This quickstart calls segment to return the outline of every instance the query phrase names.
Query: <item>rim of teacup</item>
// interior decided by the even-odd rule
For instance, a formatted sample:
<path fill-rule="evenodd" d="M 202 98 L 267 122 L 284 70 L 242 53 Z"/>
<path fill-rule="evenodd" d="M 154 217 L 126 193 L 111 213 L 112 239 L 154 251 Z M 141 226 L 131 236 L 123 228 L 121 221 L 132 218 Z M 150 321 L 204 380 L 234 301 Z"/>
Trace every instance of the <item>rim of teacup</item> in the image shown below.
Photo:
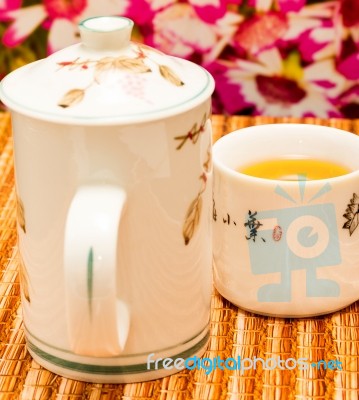
<path fill-rule="evenodd" d="M 313 134 L 322 136 L 331 137 L 336 140 L 339 134 L 346 142 L 346 148 L 352 151 L 351 156 L 351 160 L 355 159 L 356 166 L 347 162 L 338 156 L 343 154 L 336 152 L 336 157 L 332 158 L 334 153 L 329 154 L 328 161 L 339 162 L 351 171 L 339 176 L 312 180 L 302 180 L 308 185 L 316 185 L 325 182 L 342 182 L 348 179 L 351 179 L 359 174 L 359 136 L 351 132 L 333 127 L 312 124 L 294 123 L 273 123 L 271 124 L 256 125 L 238 129 L 227 134 L 218 139 L 213 145 L 213 163 L 214 169 L 217 169 L 234 179 L 239 179 L 251 182 L 255 182 L 267 185 L 279 184 L 289 186 L 298 185 L 298 180 L 289 181 L 277 179 L 271 179 L 252 176 L 243 173 L 235 169 L 246 163 L 240 162 L 235 165 L 232 161 L 235 150 L 237 146 L 236 142 L 240 142 L 243 144 L 244 140 L 250 140 L 253 146 L 257 140 L 258 145 L 258 135 L 266 136 L 267 142 L 273 141 L 272 133 L 273 129 L 280 130 L 282 135 L 285 130 L 287 138 L 294 134 L 297 137 L 298 130 L 307 129 L 303 135 L 307 138 L 313 139 Z M 250 158 L 250 163 L 261 161 L 269 158 L 267 157 Z M 352 146 L 347 146 L 353 144 L 358 147 L 356 152 Z M 332 143 L 332 150 L 339 150 Z M 241 154 L 236 153 L 236 157 L 239 158 Z M 312 157 L 321 158 L 317 154 Z M 314 139 L 318 141 L 318 136 Z"/>

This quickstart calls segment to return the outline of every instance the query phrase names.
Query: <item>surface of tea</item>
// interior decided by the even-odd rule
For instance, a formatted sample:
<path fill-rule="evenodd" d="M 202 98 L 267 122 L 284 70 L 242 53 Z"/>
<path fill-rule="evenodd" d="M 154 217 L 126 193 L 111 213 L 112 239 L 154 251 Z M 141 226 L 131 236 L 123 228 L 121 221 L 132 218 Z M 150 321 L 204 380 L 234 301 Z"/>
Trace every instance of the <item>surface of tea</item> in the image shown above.
<path fill-rule="evenodd" d="M 326 179 L 344 175 L 351 172 L 348 168 L 342 165 L 334 163 L 330 161 L 316 159 L 296 157 L 290 157 L 266 160 L 249 165 L 242 166 L 236 169 L 237 171 L 247 175 L 262 178 L 290 181 L 297 180 L 311 180 Z"/>

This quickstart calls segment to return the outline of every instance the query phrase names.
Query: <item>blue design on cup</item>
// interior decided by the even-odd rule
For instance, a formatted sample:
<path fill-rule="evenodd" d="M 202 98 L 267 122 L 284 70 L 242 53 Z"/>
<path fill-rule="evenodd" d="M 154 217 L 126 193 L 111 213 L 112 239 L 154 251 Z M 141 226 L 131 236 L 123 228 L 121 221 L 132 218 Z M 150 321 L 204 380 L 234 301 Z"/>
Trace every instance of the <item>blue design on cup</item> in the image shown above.
<path fill-rule="evenodd" d="M 245 225 L 247 229 L 246 237 L 248 242 L 252 274 L 257 275 L 269 274 L 277 272 L 281 273 L 281 281 L 277 283 L 270 283 L 258 288 L 257 299 L 261 302 L 290 302 L 292 293 L 291 284 L 291 272 L 297 270 L 306 270 L 305 288 L 307 297 L 337 297 L 341 294 L 339 284 L 333 280 L 317 278 L 317 268 L 340 265 L 341 258 L 335 209 L 333 204 L 327 203 L 314 205 L 303 205 L 264 211 L 249 211 L 245 218 Z M 275 227 L 281 227 L 280 241 L 272 234 Z M 274 223 L 268 225 L 269 220 Z M 312 199 L 317 198 L 317 194 Z"/>

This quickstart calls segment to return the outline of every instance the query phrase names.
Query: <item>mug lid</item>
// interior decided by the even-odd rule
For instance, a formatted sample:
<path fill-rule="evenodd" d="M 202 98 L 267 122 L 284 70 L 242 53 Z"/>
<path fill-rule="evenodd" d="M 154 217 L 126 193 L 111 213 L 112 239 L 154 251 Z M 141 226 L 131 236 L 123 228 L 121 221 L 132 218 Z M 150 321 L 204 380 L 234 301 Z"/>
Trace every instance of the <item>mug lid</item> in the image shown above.
<path fill-rule="evenodd" d="M 210 97 L 214 89 L 214 80 L 206 70 L 190 61 L 165 55 L 160 51 L 143 44 L 130 41 L 133 23 L 129 18 L 115 16 L 100 16 L 84 20 L 79 25 L 81 42 L 59 51 L 42 60 L 31 63 L 12 72 L 2 80 L 0 88 L 0 98 L 9 108 L 22 114 L 49 121 L 85 125 L 119 124 L 159 119 L 184 112 L 198 105 Z"/>

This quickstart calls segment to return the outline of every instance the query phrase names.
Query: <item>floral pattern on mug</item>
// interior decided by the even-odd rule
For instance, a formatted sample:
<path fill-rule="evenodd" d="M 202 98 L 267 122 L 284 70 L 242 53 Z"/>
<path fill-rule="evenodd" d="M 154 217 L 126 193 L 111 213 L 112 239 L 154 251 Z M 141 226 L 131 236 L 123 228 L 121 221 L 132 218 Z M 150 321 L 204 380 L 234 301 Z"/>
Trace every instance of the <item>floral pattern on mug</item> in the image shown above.
<path fill-rule="evenodd" d="M 185 245 L 188 245 L 196 231 L 199 224 L 202 211 L 202 194 L 205 192 L 207 184 L 207 174 L 210 172 L 212 159 L 210 146 L 207 151 L 207 157 L 202 166 L 203 167 L 203 171 L 199 178 L 201 182 L 200 188 L 198 193 L 194 200 L 190 204 L 187 210 L 182 231 L 185 243 Z M 183 147 L 188 140 L 194 144 L 196 144 L 201 134 L 205 132 L 205 127 L 208 117 L 205 113 L 200 124 L 194 123 L 191 129 L 186 134 L 175 137 L 175 140 L 181 141 L 180 142 L 176 149 L 179 150 Z"/>
<path fill-rule="evenodd" d="M 122 72 L 128 74 L 123 82 L 123 88 L 129 95 L 146 100 L 143 97 L 143 88 L 144 82 L 133 82 L 133 75 L 138 76 L 147 73 L 153 73 L 154 69 L 147 65 L 145 61 L 150 56 L 145 52 L 150 52 L 149 47 L 144 45 L 138 44 L 136 47 L 136 57 L 132 58 L 126 56 L 110 57 L 104 57 L 98 60 L 85 60 L 77 59 L 70 61 L 62 61 L 57 64 L 62 68 L 87 70 L 92 67 L 94 71 L 92 80 L 85 88 L 75 88 L 71 89 L 65 93 L 58 103 L 58 106 L 65 108 L 71 107 L 81 102 L 84 98 L 87 90 L 94 84 L 100 84 L 111 78 L 113 73 Z M 172 85 L 177 86 L 183 86 L 184 83 L 171 67 L 157 63 L 152 59 L 151 61 L 157 65 L 159 75 Z M 139 76 L 137 79 L 142 80 Z"/>
<path fill-rule="evenodd" d="M 25 299 L 29 302 L 31 301 L 30 296 L 29 283 L 29 279 L 25 264 L 23 258 L 19 252 L 19 275 L 22 289 Z M 21 230 L 26 234 L 25 212 L 23 203 L 19 195 L 16 195 L 16 204 L 17 222 Z"/>
<path fill-rule="evenodd" d="M 205 125 L 208 117 L 205 113 L 199 127 L 197 123 L 195 123 L 192 127 L 186 134 L 179 136 L 175 137 L 175 141 L 176 140 L 180 142 L 176 149 L 179 150 L 183 147 L 188 140 L 192 142 L 194 144 L 196 144 L 200 136 L 205 130 Z"/>
<path fill-rule="evenodd" d="M 210 170 L 211 158 L 211 152 L 208 148 L 207 155 L 207 159 L 203 165 L 203 172 L 200 176 L 201 185 L 198 193 L 195 199 L 193 200 L 188 208 L 183 226 L 183 234 L 185 245 L 188 245 L 193 236 L 198 228 L 202 211 L 202 202 L 203 204 L 202 196 L 206 189 L 207 183 L 207 174 Z"/>
<path fill-rule="evenodd" d="M 28 273 L 24 262 L 22 257 L 20 253 L 19 256 L 19 274 L 21 286 L 22 291 L 25 298 L 30 304 L 31 301 L 30 290 L 30 286 Z"/>
<path fill-rule="evenodd" d="M 24 206 L 22 201 L 19 196 L 16 196 L 17 218 L 18 224 L 25 234 L 26 232 L 26 228 L 25 215 Z"/>
<path fill-rule="evenodd" d="M 348 220 L 343 224 L 343 229 L 348 229 L 349 231 L 350 237 L 354 232 L 359 224 L 359 196 L 355 193 L 353 193 L 353 197 L 350 199 L 350 203 L 348 205 L 347 203 L 347 208 L 345 213 L 343 216 Z"/>

